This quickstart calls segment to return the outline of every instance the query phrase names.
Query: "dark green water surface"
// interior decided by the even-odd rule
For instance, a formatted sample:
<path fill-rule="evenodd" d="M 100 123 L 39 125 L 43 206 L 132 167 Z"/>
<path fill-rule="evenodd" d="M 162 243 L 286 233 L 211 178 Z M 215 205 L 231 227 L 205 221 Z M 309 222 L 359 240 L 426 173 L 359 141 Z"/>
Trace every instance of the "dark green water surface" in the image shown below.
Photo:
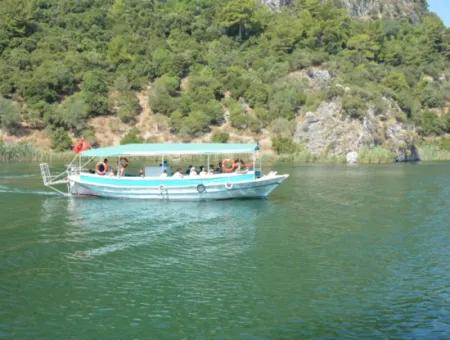
<path fill-rule="evenodd" d="M 116 200 L 87 198 L 70 199 L 58 196 L 42 188 L 37 164 L 2 164 L 0 171 L 0 337 L 56 339 L 77 338 L 161 339 L 166 338 L 222 339 L 305 338 L 450 338 L 450 162 L 362 167 L 306 165 L 274 167 L 280 172 L 288 172 L 292 176 L 267 200 L 257 200 L 185 203 Z"/>

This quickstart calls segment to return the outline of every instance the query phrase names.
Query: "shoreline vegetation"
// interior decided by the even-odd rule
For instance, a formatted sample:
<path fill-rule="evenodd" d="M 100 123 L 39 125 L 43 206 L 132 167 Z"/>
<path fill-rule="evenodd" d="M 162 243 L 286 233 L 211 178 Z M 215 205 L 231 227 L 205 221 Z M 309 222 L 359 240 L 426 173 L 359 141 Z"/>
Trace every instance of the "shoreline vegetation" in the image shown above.
<path fill-rule="evenodd" d="M 0 160 L 4 162 L 41 161 L 52 161 L 71 160 L 74 156 L 73 151 L 58 151 L 41 149 L 27 143 L 0 143 Z M 341 164 L 346 163 L 345 157 L 325 154 L 321 155 L 313 155 L 303 148 L 300 147 L 294 150 L 289 150 L 279 153 L 263 153 L 263 161 L 272 163 L 276 161 L 285 162 L 314 163 L 318 163 Z M 442 138 L 423 142 L 417 146 L 420 161 L 446 161 L 450 160 L 450 138 Z M 377 146 L 373 148 L 362 148 L 359 153 L 358 164 L 384 164 L 395 163 L 395 154 L 389 150 L 381 146 Z"/>

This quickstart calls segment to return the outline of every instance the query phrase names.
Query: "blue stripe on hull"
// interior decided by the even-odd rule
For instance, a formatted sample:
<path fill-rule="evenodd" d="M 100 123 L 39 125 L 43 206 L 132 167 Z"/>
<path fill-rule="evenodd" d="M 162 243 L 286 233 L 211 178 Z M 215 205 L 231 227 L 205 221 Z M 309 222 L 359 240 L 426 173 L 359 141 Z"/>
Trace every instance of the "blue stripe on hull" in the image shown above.
<path fill-rule="evenodd" d="M 120 177 L 99 176 L 95 175 L 80 175 L 80 182 L 104 185 L 109 185 L 129 187 L 159 187 L 160 185 L 169 186 L 191 186 L 201 184 L 206 185 L 212 183 L 234 183 L 253 180 L 256 176 L 252 173 L 240 174 L 227 176 L 195 177 L 173 178 L 174 177 L 150 179 L 137 177 L 132 178 Z"/>

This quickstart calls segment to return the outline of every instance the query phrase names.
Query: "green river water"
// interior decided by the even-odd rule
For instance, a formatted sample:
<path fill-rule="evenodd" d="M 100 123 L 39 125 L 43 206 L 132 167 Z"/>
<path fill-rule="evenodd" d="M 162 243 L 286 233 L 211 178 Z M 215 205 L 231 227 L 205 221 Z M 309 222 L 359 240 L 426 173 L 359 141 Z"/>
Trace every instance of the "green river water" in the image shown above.
<path fill-rule="evenodd" d="M 292 174 L 267 200 L 245 200 L 193 203 L 134 201 L 87 198 L 63 198 L 42 188 L 37 164 L 2 164 L 0 173 L 0 337 L 55 339 L 163 339 L 168 338 L 209 339 L 384 338 L 450 338 L 450 162 L 375 166 L 275 165 L 275 170 Z"/>

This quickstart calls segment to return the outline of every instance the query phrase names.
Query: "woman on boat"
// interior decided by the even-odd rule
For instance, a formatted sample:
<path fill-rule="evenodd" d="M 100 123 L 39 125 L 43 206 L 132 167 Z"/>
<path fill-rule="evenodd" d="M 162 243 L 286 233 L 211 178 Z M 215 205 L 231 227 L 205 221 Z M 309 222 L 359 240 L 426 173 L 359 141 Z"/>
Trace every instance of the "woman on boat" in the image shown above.
<path fill-rule="evenodd" d="M 184 177 L 182 173 L 181 168 L 180 169 L 179 167 L 173 175 L 174 178 L 182 178 Z"/>

